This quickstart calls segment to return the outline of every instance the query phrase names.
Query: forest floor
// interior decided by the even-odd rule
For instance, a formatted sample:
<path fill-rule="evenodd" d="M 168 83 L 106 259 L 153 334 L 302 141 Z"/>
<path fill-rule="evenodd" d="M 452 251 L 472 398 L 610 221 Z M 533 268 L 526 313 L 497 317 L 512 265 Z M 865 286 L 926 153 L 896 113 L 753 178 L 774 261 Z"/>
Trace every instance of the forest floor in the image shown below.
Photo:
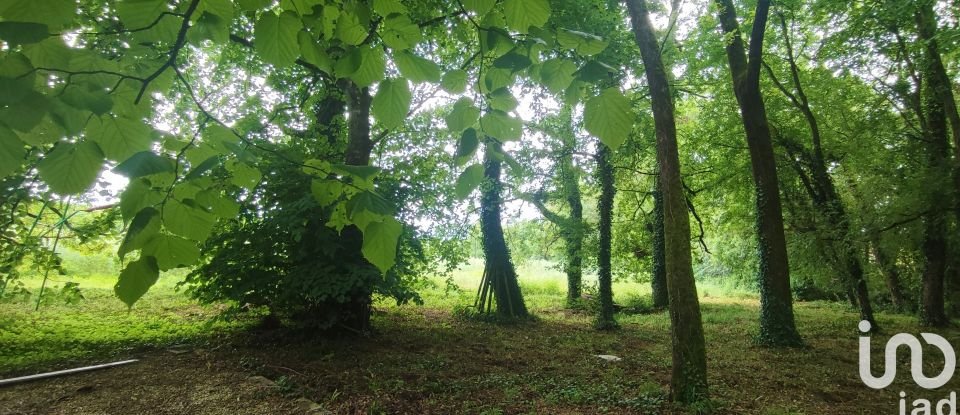
<path fill-rule="evenodd" d="M 341 414 L 582 414 L 605 413 L 618 414 L 695 413 L 704 407 L 678 407 L 665 400 L 670 378 L 669 318 L 665 312 L 617 316 L 622 328 L 614 332 L 597 332 L 591 328 L 592 316 L 563 310 L 562 280 L 525 281 L 526 298 L 538 321 L 512 325 L 496 325 L 456 318 L 453 308 L 469 303 L 474 290 L 464 283 L 461 290 L 447 292 L 440 286 L 424 290 L 425 306 L 378 304 L 373 321 L 377 332 L 368 337 L 310 335 L 300 332 L 253 329 L 256 319 L 212 320 L 223 308 L 197 306 L 163 283 L 129 312 L 104 289 L 88 288 L 80 304 L 47 304 L 36 313 L 26 304 L 0 304 L 0 378 L 132 358 L 141 359 L 136 364 L 0 388 L 0 414 L 276 414 L 330 413 Z M 846 305 L 823 302 L 797 303 L 797 321 L 809 347 L 792 349 L 770 349 L 755 346 L 752 340 L 757 329 L 758 302 L 753 296 L 704 286 L 700 290 L 708 352 L 709 377 L 712 399 L 708 408 L 719 414 L 899 414 L 899 391 L 905 391 L 910 402 L 919 397 L 936 401 L 960 389 L 960 376 L 939 390 L 924 391 L 910 381 L 907 353 L 901 353 L 897 382 L 885 390 L 871 390 L 859 380 L 857 314 Z M 878 320 L 885 330 L 873 338 L 874 374 L 882 370 L 880 357 L 886 338 L 897 332 L 918 333 L 914 317 L 880 313 Z M 927 376 L 938 373 L 944 362 L 929 346 L 924 358 Z M 960 329 L 937 330 L 955 345 L 960 345 Z M 643 291 L 640 285 L 619 284 L 617 292 Z M 622 361 L 606 362 L 597 354 L 617 355 Z"/>

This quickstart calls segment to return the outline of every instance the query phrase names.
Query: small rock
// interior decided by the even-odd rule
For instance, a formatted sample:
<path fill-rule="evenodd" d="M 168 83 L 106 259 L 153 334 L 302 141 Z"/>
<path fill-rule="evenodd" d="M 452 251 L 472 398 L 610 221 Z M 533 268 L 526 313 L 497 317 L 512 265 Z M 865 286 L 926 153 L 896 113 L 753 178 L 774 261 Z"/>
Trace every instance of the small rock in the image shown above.
<path fill-rule="evenodd" d="M 595 356 L 606 361 L 611 362 L 615 362 L 623 360 L 619 357 L 612 355 L 593 355 Z"/>
<path fill-rule="evenodd" d="M 276 387 L 276 384 L 268 378 L 261 376 L 251 376 L 246 379 L 247 382 L 259 387 L 271 388 Z"/>
<path fill-rule="evenodd" d="M 319 414 L 325 412 L 322 406 L 306 398 L 300 397 L 293 402 L 302 410 L 309 414 Z"/>

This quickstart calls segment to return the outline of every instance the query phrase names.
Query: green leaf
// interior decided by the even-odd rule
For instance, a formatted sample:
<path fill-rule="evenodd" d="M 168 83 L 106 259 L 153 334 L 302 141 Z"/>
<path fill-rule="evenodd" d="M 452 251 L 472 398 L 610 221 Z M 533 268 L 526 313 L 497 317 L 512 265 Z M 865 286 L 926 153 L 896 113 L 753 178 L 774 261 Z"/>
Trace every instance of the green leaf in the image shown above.
<path fill-rule="evenodd" d="M 342 9 L 337 20 L 336 31 L 336 37 L 340 39 L 344 44 L 356 46 L 361 44 L 365 40 L 368 35 L 368 29 L 363 23 L 357 13 L 354 10 Z M 326 8 L 323 10 L 326 12 Z"/>
<path fill-rule="evenodd" d="M 498 27 L 485 27 L 480 29 L 480 46 L 484 53 L 493 57 L 498 57 L 503 55 L 514 49 L 514 45 L 510 35 Z"/>
<path fill-rule="evenodd" d="M 285 67 L 293 64 L 300 55 L 297 37 L 302 27 L 301 21 L 295 13 L 288 11 L 278 15 L 269 12 L 262 13 L 255 25 L 254 31 L 256 51 L 263 61 L 278 67 Z"/>
<path fill-rule="evenodd" d="M 351 219 L 365 211 L 377 216 L 391 216 L 395 213 L 395 209 L 391 202 L 374 192 L 370 191 L 362 191 L 353 196 L 347 203 L 347 210 Z"/>
<path fill-rule="evenodd" d="M 522 135 L 522 121 L 510 116 L 503 111 L 495 110 L 490 110 L 480 119 L 481 130 L 489 136 L 493 137 L 501 141 L 510 141 L 520 139 Z"/>
<path fill-rule="evenodd" d="M 361 229 L 364 229 L 369 223 L 383 220 L 386 217 L 392 217 L 395 212 L 395 209 L 392 203 L 378 194 L 372 191 L 362 191 L 351 198 L 345 205 L 345 211 L 348 215 L 349 221 Z"/>
<path fill-rule="evenodd" d="M 458 199 L 465 199 L 484 181 L 484 166 L 481 164 L 473 164 L 465 169 L 458 178 L 455 187 L 455 194 Z"/>
<path fill-rule="evenodd" d="M 200 178 L 205 173 L 220 164 L 220 156 L 216 155 L 210 157 L 199 164 L 191 167 L 190 171 L 184 178 L 184 180 L 192 180 Z"/>
<path fill-rule="evenodd" d="M 221 195 L 219 190 L 214 188 L 201 191 L 196 196 L 196 202 L 202 207 L 208 210 L 220 218 L 229 219 L 235 218 L 239 213 L 240 205 L 233 200 L 225 197 Z"/>
<path fill-rule="evenodd" d="M 636 116 L 629 101 L 617 87 L 605 89 L 599 95 L 586 102 L 584 110 L 584 126 L 587 131 L 598 138 L 611 149 L 615 150 L 626 140 L 627 136 L 632 130 Z"/>
<path fill-rule="evenodd" d="M 56 193 L 63 195 L 83 193 L 93 185 L 104 163 L 104 156 L 97 144 L 88 140 L 76 144 L 64 142 L 57 144 L 38 164 L 37 168 L 41 179 Z"/>
<path fill-rule="evenodd" d="M 223 152 L 230 152 L 234 151 L 235 145 L 241 141 L 240 137 L 233 133 L 230 129 L 218 124 L 210 124 L 203 130 L 202 137 L 204 142 L 209 144 Z"/>
<path fill-rule="evenodd" d="M 156 154 L 151 151 L 141 151 L 133 155 L 116 166 L 113 170 L 113 172 L 124 176 L 130 179 L 161 173 L 170 173 L 174 172 L 174 162 L 170 159 Z"/>
<path fill-rule="evenodd" d="M 260 170 L 241 162 L 233 161 L 227 163 L 226 166 L 227 170 L 232 173 L 231 181 L 234 185 L 251 190 L 259 183 L 262 177 Z"/>
<path fill-rule="evenodd" d="M 576 50 L 580 55 L 587 56 L 591 56 L 600 53 L 606 48 L 607 42 L 600 37 L 592 34 L 566 29 L 559 29 L 556 34 L 557 42 L 562 46 L 566 48 Z"/>
<path fill-rule="evenodd" d="M 479 139 L 477 131 L 473 128 L 467 128 L 462 134 L 457 146 L 455 158 L 456 165 L 462 165 L 473 156 L 479 146 Z"/>
<path fill-rule="evenodd" d="M 311 192 L 315 199 L 321 207 L 326 207 L 338 200 L 343 195 L 343 185 L 340 181 L 334 180 L 314 179 L 311 184 Z"/>
<path fill-rule="evenodd" d="M 116 5 L 119 16 L 127 29 L 140 29 L 146 27 L 154 22 L 159 16 L 168 11 L 169 2 L 166 0 L 125 0 L 120 2 Z M 169 18 L 174 18 L 171 16 L 165 16 L 164 19 Z"/>
<path fill-rule="evenodd" d="M 480 109 L 473 105 L 472 100 L 465 97 L 459 99 L 454 105 L 451 112 L 445 118 L 446 126 L 452 131 L 458 132 L 475 125 L 480 115 Z"/>
<path fill-rule="evenodd" d="M 334 164 L 330 166 L 332 172 L 366 181 L 370 181 L 376 177 L 381 172 L 380 168 L 373 166 L 364 166 L 340 164 Z"/>
<path fill-rule="evenodd" d="M 45 95 L 39 93 L 31 90 L 24 94 L 24 96 L 17 102 L 0 109 L 0 122 L 2 122 L 12 129 L 23 132 L 29 132 L 43 120 L 50 107 L 50 103 Z"/>
<path fill-rule="evenodd" d="M 388 47 L 399 50 L 410 49 L 422 40 L 422 30 L 418 25 L 412 22 L 408 16 L 404 15 L 393 15 L 386 18 L 384 25 L 384 29 L 380 36 L 383 41 Z"/>
<path fill-rule="evenodd" d="M 345 78 L 355 73 L 361 66 L 363 58 L 362 52 L 360 48 L 349 48 L 336 62 L 334 65 L 334 72 L 337 78 Z"/>
<path fill-rule="evenodd" d="M 26 22 L 15 22 L 5 21 L 0 23 L 0 38 L 13 46 L 37 43 L 49 37 L 48 29 L 45 24 Z"/>
<path fill-rule="evenodd" d="M 508 88 L 504 87 L 495 91 L 488 96 L 488 104 L 491 108 L 507 112 L 511 111 L 517 107 L 519 103 L 512 95 Z"/>
<path fill-rule="evenodd" d="M 612 75 L 617 73 L 616 69 L 608 65 L 598 61 L 589 61 L 580 68 L 577 72 L 577 78 L 582 81 L 590 83 L 597 83 L 604 80 L 610 79 Z"/>
<path fill-rule="evenodd" d="M 515 79 L 512 71 L 508 69 L 496 68 L 486 70 L 485 73 L 483 83 L 483 88 L 481 88 L 481 92 L 488 93 L 511 85 Z"/>
<path fill-rule="evenodd" d="M 67 68 L 74 53 L 74 51 L 68 48 L 61 37 L 50 37 L 40 42 L 24 46 L 22 54 L 29 58 L 31 64 L 36 67 L 59 68 Z"/>
<path fill-rule="evenodd" d="M 315 66 L 321 70 L 329 74 L 333 73 L 333 61 L 323 48 L 322 49 L 309 33 L 305 31 L 298 32 L 298 42 L 303 60 Z"/>
<path fill-rule="evenodd" d="M 468 75 L 466 71 L 457 69 L 449 71 L 444 75 L 441 81 L 441 87 L 446 91 L 452 94 L 462 94 L 466 89 L 468 79 Z"/>
<path fill-rule="evenodd" d="M 237 0 L 237 2 L 243 10 L 254 11 L 262 9 L 266 7 L 272 3 L 272 0 Z"/>
<path fill-rule="evenodd" d="M 133 219 L 137 213 L 141 212 L 143 208 L 151 207 L 161 202 L 164 196 L 163 194 L 154 190 L 148 180 L 144 179 L 134 179 L 129 183 L 120 196 L 120 210 L 125 223 Z"/>
<path fill-rule="evenodd" d="M 394 52 L 394 61 L 402 75 L 415 83 L 428 82 L 439 82 L 441 78 L 441 70 L 438 64 L 434 62 L 411 53 L 407 51 Z"/>
<path fill-rule="evenodd" d="M 514 72 L 520 71 L 530 66 L 532 63 L 531 59 L 525 55 L 517 53 L 508 53 L 496 59 L 493 63 L 494 67 L 504 69 L 508 69 Z"/>
<path fill-rule="evenodd" d="M 564 91 L 574 79 L 574 74 L 577 69 L 575 64 L 569 60 L 560 58 L 555 58 L 543 62 L 540 71 L 541 82 L 551 93 L 558 94 Z"/>
<path fill-rule="evenodd" d="M 496 4 L 496 0 L 462 0 L 462 4 L 467 10 L 475 12 L 479 16 L 483 16 L 487 14 Z"/>
<path fill-rule="evenodd" d="M 156 209 L 152 207 L 146 207 L 136 213 L 118 249 L 118 255 L 122 261 L 126 254 L 142 248 L 144 244 L 159 232 L 160 228 L 160 212 Z"/>
<path fill-rule="evenodd" d="M 13 131 L 0 124 L 0 180 L 19 170 L 23 164 L 26 151 L 24 144 Z"/>
<path fill-rule="evenodd" d="M 363 230 L 363 237 L 362 252 L 365 258 L 379 269 L 384 274 L 394 265 L 395 261 L 398 240 L 402 232 L 403 228 L 402 224 L 392 217 L 388 217 L 382 222 L 373 222 L 368 224 Z"/>
<path fill-rule="evenodd" d="M 157 234 L 143 245 L 142 250 L 142 255 L 146 255 L 155 258 L 160 271 L 165 271 L 184 266 L 190 266 L 196 263 L 200 257 L 200 251 L 195 242 L 180 237 L 162 234 Z"/>
<path fill-rule="evenodd" d="M 80 84 L 73 84 L 66 87 L 60 97 L 63 102 L 75 108 L 92 112 L 99 116 L 109 112 L 113 105 L 113 101 L 107 91 L 90 86 L 84 86 Z"/>
<path fill-rule="evenodd" d="M 191 199 L 186 199 L 182 202 L 175 199 L 168 199 L 163 207 L 162 214 L 163 225 L 169 231 L 175 234 L 189 238 L 196 241 L 204 241 L 209 235 L 214 225 L 216 220 L 213 215 L 198 207 L 195 201 Z"/>
<path fill-rule="evenodd" d="M 6 21 L 28 22 L 44 24 L 53 30 L 58 29 L 73 21 L 76 16 L 76 10 L 77 6 L 73 0 L 4 0 L 0 5 L 0 15 Z"/>
<path fill-rule="evenodd" d="M 360 49 L 361 63 L 359 67 L 350 77 L 358 87 L 367 87 L 374 83 L 383 79 L 386 67 L 385 57 L 382 47 L 366 46 Z"/>
<path fill-rule="evenodd" d="M 371 110 L 375 118 L 381 127 L 385 129 L 391 129 L 401 125 L 406 118 L 409 110 L 412 99 L 412 95 L 408 85 L 406 79 L 401 78 L 399 79 L 389 79 L 385 80 L 379 84 L 377 92 L 372 101 Z"/>
<path fill-rule="evenodd" d="M 403 14 L 407 13 L 406 7 L 398 0 L 373 0 L 373 10 L 377 13 L 384 17 L 387 17 L 393 14 Z"/>
<path fill-rule="evenodd" d="M 108 159 L 115 160 L 123 160 L 138 152 L 149 149 L 152 141 L 152 129 L 141 121 L 123 117 L 115 117 L 109 115 L 90 121 L 85 132 L 88 138 L 94 140 L 100 147 Z"/>
<path fill-rule="evenodd" d="M 118 281 L 114 288 L 114 291 L 118 298 L 125 303 L 128 307 L 132 307 L 157 281 L 159 277 L 159 269 L 157 264 L 157 260 L 153 257 L 145 256 L 136 261 L 129 263 L 120 274 Z"/>
<path fill-rule="evenodd" d="M 188 33 L 191 40 L 195 42 L 205 40 L 209 40 L 214 43 L 219 44 L 225 44 L 229 39 L 229 29 L 230 20 L 213 13 L 204 11 Z"/>
<path fill-rule="evenodd" d="M 551 8 L 548 0 L 505 0 L 503 4 L 504 10 L 504 15 L 507 25 L 510 29 L 526 34 L 531 26 L 537 27 L 541 27 L 546 23 L 550 16 L 551 12 Z"/>

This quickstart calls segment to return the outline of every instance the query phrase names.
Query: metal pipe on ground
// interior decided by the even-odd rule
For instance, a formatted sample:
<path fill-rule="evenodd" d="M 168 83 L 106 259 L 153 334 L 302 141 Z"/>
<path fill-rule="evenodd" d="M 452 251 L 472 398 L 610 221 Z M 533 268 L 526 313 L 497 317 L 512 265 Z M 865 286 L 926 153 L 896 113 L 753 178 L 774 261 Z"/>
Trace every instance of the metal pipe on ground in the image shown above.
<path fill-rule="evenodd" d="M 79 373 L 103 369 L 133 363 L 139 361 L 139 359 L 131 359 L 122 361 L 70 369 L 69 369 L 13 378 L 4 379 L 0 379 L 0 387 L 31 381 Z"/>

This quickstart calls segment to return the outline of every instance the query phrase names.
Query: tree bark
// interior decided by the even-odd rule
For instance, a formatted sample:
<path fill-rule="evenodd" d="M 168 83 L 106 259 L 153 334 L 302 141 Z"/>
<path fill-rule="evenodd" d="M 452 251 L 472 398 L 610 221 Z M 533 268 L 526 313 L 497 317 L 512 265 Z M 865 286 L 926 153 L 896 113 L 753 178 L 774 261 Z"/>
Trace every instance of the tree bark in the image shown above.
<path fill-rule="evenodd" d="M 879 236 L 875 235 L 871 241 L 870 246 L 871 253 L 876 260 L 877 265 L 884 277 L 885 283 L 890 295 L 891 303 L 898 312 L 903 312 L 909 309 L 908 303 L 904 294 L 899 269 L 896 264 L 894 259 L 884 250 L 880 243 Z"/>
<path fill-rule="evenodd" d="M 525 305 L 514 266 L 505 239 L 501 221 L 502 198 L 501 163 L 491 153 L 499 149 L 499 144 L 487 139 L 484 160 L 484 174 L 485 182 L 481 188 L 481 209 L 480 213 L 482 242 L 485 257 L 484 280 L 483 284 L 488 284 L 496 303 L 496 311 L 498 316 L 509 319 L 528 317 L 528 311 Z M 480 307 L 485 306 L 481 300 Z"/>
<path fill-rule="evenodd" d="M 600 195 L 598 201 L 599 223 L 598 278 L 598 293 L 600 308 L 595 326 L 599 329 L 606 330 L 616 328 L 617 324 L 614 318 L 614 309 L 612 287 L 611 253 L 612 245 L 612 220 L 615 195 L 613 167 L 611 161 L 611 150 L 603 144 L 598 144 L 596 157 L 598 166 L 597 171 L 600 188 Z"/>
<path fill-rule="evenodd" d="M 348 115 L 348 140 L 343 162 L 348 165 L 365 166 L 369 164 L 373 145 L 370 135 L 370 108 L 372 100 L 368 88 L 360 88 L 349 81 L 341 81 L 340 85 L 346 96 Z M 368 332 L 370 328 L 371 307 L 372 301 L 372 286 L 364 283 L 364 287 L 358 289 L 350 298 L 343 311 L 346 317 L 342 324 L 356 331 L 363 333 Z M 353 225 L 344 228 L 341 233 L 345 248 L 345 258 L 351 262 L 368 268 L 367 272 L 379 274 L 378 270 L 363 257 L 362 252 L 363 235 L 361 230 Z"/>
<path fill-rule="evenodd" d="M 658 167 L 658 173 L 654 181 L 654 188 L 653 192 L 654 204 L 653 217 L 654 215 L 653 230 L 653 242 L 652 275 L 651 286 L 653 307 L 657 309 L 664 309 L 668 307 L 669 303 L 669 295 L 667 287 L 667 279 L 665 245 L 664 214 L 664 201 Z"/>
<path fill-rule="evenodd" d="M 637 43 L 640 49 L 650 90 L 657 141 L 657 156 L 663 201 L 663 221 L 667 284 L 672 332 L 672 361 L 671 396 L 673 400 L 686 403 L 709 399 L 708 391 L 705 342 L 695 280 L 693 274 L 690 241 L 690 223 L 681 180 L 674 108 L 667 75 L 649 17 L 645 0 L 626 0 Z"/>
<path fill-rule="evenodd" d="M 764 103 L 759 89 L 759 77 L 764 33 L 770 4 L 770 0 L 758 0 L 749 49 L 748 62 L 732 0 L 716 0 L 719 7 L 719 20 L 725 35 L 731 37 L 726 42 L 726 51 L 733 81 L 733 88 L 739 105 L 751 161 L 753 179 L 755 184 L 759 259 L 759 280 L 761 300 L 760 330 L 758 343 L 769 346 L 797 346 L 802 344 L 802 340 L 796 328 L 793 312 L 789 270 L 781 204 L 775 159 Z"/>
<path fill-rule="evenodd" d="M 924 234 L 921 250 L 925 260 L 922 280 L 920 320 L 923 325 L 941 328 L 949 323 L 945 313 L 944 288 L 945 275 L 948 261 L 946 230 L 948 223 L 945 211 L 950 206 L 949 195 L 934 185 L 928 188 L 926 200 L 929 211 L 924 218 Z M 942 104 L 936 96 L 933 86 L 927 82 L 924 86 L 924 111 L 927 119 L 926 142 L 928 180 L 934 183 L 949 174 L 949 149 L 946 130 L 946 119 Z M 929 79 L 929 59 L 925 67 L 925 79 Z"/>
<path fill-rule="evenodd" d="M 960 114 L 953 91 L 953 85 L 943 63 L 936 35 L 938 24 L 935 13 L 933 9 L 934 1 L 930 0 L 920 1 L 917 15 L 918 33 L 924 48 L 927 69 L 924 78 L 929 84 L 934 94 L 940 102 L 950 127 L 953 146 L 953 182 L 955 190 L 954 208 L 955 220 L 955 229 L 960 232 Z M 952 259 L 947 270 L 947 291 L 951 298 L 951 315 L 960 316 L 960 272 L 960 241 L 954 240 Z"/>
<path fill-rule="evenodd" d="M 565 271 L 567 275 L 568 288 L 567 293 L 567 302 L 570 306 L 580 299 L 582 292 L 582 271 L 584 228 L 583 219 L 583 209 L 579 184 L 579 177 L 572 162 L 572 147 L 571 152 L 565 155 L 562 161 L 563 189 L 567 204 L 570 209 L 570 216 L 566 228 L 563 232 L 565 242 L 566 260 Z"/>

